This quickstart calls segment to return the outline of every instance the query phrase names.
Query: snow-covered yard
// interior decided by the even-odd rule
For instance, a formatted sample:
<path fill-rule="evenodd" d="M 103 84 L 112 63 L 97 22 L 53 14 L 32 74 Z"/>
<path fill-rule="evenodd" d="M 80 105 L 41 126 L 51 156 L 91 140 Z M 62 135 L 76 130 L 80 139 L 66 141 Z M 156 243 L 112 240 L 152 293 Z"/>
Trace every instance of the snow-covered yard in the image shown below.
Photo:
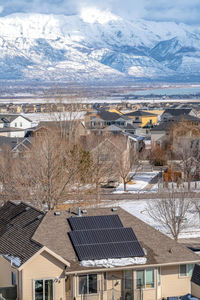
<path fill-rule="evenodd" d="M 141 172 L 136 174 L 131 182 L 127 184 L 126 188 L 128 193 L 137 193 L 143 191 L 145 191 L 145 189 L 151 181 L 151 180 L 157 176 L 159 172 L 155 171 L 156 172 Z M 123 184 L 120 184 L 116 189 L 114 192 L 115 193 L 124 193 L 124 188 Z M 131 177 L 131 172 L 130 175 Z"/>
<path fill-rule="evenodd" d="M 161 225 L 154 222 L 148 214 L 148 210 L 147 201 L 158 201 L 149 199 L 147 200 L 141 200 L 129 201 L 127 200 L 116 203 L 117 206 L 119 206 L 124 209 L 128 212 L 133 215 L 162 232 L 170 236 L 166 229 L 162 226 Z M 193 220 L 186 227 L 180 235 L 179 238 L 193 238 L 200 237 L 200 219 L 199 215 L 195 210 L 191 210 L 188 215 L 188 219 L 189 219 Z"/>

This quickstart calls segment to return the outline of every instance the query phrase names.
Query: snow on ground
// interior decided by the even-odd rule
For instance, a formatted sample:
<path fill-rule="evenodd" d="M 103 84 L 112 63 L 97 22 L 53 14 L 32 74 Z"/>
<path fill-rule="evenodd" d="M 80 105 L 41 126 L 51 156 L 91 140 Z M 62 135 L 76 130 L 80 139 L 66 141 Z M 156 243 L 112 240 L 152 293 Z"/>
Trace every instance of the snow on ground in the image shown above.
<path fill-rule="evenodd" d="M 48 121 L 66 121 L 82 119 L 84 118 L 85 112 L 83 111 L 79 111 L 81 112 L 66 112 L 48 113 L 33 113 L 21 114 L 28 118 L 33 122 Z"/>
<path fill-rule="evenodd" d="M 141 172 L 135 175 L 132 180 L 131 183 L 127 184 L 127 192 L 132 193 L 137 193 L 144 190 L 151 181 L 151 180 L 157 176 L 159 172 L 155 171 L 156 172 Z M 120 184 L 116 189 L 114 192 L 115 193 L 124 193 L 124 189 L 123 184 Z M 131 177 L 131 172 L 130 175 Z"/>
<path fill-rule="evenodd" d="M 117 206 L 119 206 L 124 209 L 131 214 L 155 228 L 165 234 L 169 236 L 170 236 L 169 232 L 161 225 L 152 220 L 148 213 L 147 201 L 158 201 L 149 199 L 147 200 L 141 200 L 129 201 L 127 200 L 116 203 Z M 192 223 L 188 224 L 181 234 L 180 234 L 179 238 L 193 238 L 200 237 L 200 216 L 195 210 L 190 212 L 188 215 L 188 219 L 192 219 Z"/>

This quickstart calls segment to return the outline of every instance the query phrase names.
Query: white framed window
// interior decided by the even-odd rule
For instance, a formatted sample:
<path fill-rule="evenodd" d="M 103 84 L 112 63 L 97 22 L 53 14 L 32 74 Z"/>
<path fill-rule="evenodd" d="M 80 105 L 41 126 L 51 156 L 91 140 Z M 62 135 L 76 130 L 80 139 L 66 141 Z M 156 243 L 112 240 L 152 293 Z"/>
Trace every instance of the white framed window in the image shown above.
<path fill-rule="evenodd" d="M 34 279 L 33 284 L 34 300 L 54 300 L 54 280 L 52 279 L 37 279 L 39 280 L 35 280 Z"/>
<path fill-rule="evenodd" d="M 82 275 L 78 276 L 78 287 L 79 295 L 86 294 L 97 294 L 98 289 L 97 284 L 97 274 L 85 274 L 87 275 Z"/>
<path fill-rule="evenodd" d="M 140 270 L 136 271 L 136 283 L 137 289 L 144 288 L 148 289 L 149 288 L 154 288 L 154 269 L 152 268 L 148 268 L 150 269 Z"/>
<path fill-rule="evenodd" d="M 133 271 L 131 270 L 125 270 L 124 273 L 124 285 L 125 289 L 132 290 L 133 284 Z"/>
<path fill-rule="evenodd" d="M 187 277 L 192 276 L 192 273 L 194 268 L 194 264 L 183 264 L 179 266 L 179 276 L 182 277 Z"/>

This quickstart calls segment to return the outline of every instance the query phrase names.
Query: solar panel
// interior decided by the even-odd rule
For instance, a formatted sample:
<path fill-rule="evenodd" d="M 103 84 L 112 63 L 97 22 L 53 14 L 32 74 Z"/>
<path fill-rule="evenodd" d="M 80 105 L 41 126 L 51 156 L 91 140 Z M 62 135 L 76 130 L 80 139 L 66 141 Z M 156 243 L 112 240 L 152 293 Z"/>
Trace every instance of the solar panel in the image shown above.
<path fill-rule="evenodd" d="M 75 250 L 79 260 L 86 260 L 103 259 L 114 258 L 135 257 L 140 257 L 144 256 L 144 253 L 142 248 L 138 242 L 139 241 L 134 241 L 130 242 L 126 242 L 98 244 L 89 245 L 85 245 L 75 246 Z"/>
<path fill-rule="evenodd" d="M 122 223 L 118 215 L 108 215 L 104 216 L 93 216 L 77 217 L 69 218 L 68 220 L 72 230 L 69 234 L 71 240 L 74 248 L 79 260 L 85 260 L 102 259 L 115 258 L 136 257 L 140 257 L 144 256 L 144 252 L 135 235 L 132 228 L 124 228 Z"/>
<path fill-rule="evenodd" d="M 69 232 L 69 235 L 71 239 L 74 246 L 81 245 L 89 245 L 96 244 L 121 242 L 126 241 L 126 242 L 131 241 L 137 241 L 137 239 L 132 229 L 133 228 L 127 228 L 121 227 L 123 228 L 107 229 L 99 229 L 91 230 L 75 231 Z"/>
<path fill-rule="evenodd" d="M 199 286 L 200 286 L 200 266 L 196 264 L 195 264 L 192 276 L 191 281 L 192 282 Z"/>
<path fill-rule="evenodd" d="M 68 219 L 70 225 L 72 230 L 85 230 L 94 229 L 113 228 L 118 228 L 123 227 L 122 223 L 118 215 L 106 215 L 104 216 L 91 216 L 73 217 Z"/>

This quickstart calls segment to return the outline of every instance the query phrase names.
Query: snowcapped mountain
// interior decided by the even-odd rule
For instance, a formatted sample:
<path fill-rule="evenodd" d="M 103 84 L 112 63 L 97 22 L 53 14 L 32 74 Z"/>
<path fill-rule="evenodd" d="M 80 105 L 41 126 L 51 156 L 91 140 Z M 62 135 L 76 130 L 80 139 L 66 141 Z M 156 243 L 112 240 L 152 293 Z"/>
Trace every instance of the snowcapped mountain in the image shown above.
<path fill-rule="evenodd" d="M 153 22 L 141 20 L 127 21 L 107 11 L 102 12 L 95 9 L 87 8 L 78 15 L 67 16 L 61 15 L 25 14 L 15 14 L 0 18 L 0 80 L 26 80 L 86 82 L 108 82 L 141 80 L 186 81 L 200 81 L 200 28 L 169 22 Z"/>

